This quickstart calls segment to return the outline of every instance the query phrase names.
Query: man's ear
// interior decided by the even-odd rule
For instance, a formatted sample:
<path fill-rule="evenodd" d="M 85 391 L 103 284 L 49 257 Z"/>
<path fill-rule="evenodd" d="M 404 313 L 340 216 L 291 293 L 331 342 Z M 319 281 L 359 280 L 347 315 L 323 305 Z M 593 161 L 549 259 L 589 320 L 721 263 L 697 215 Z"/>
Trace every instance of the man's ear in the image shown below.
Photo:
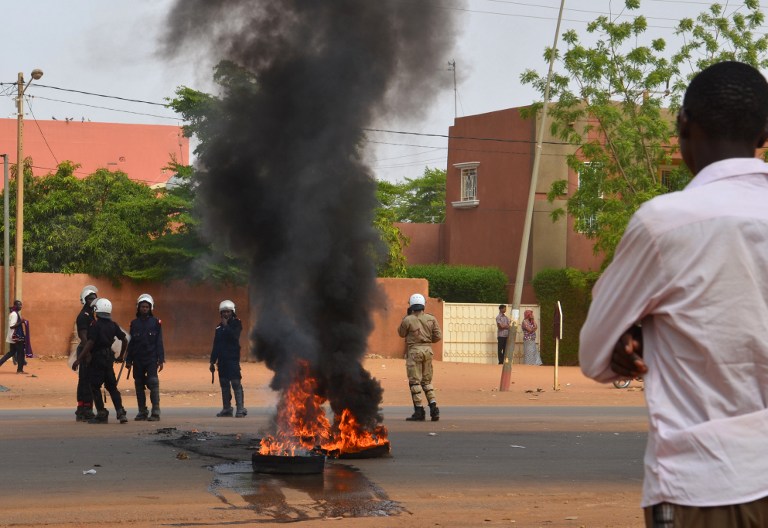
<path fill-rule="evenodd" d="M 690 120 L 687 111 L 683 108 L 681 108 L 677 116 L 677 124 L 676 122 L 678 137 L 682 137 L 687 138 L 689 135 Z"/>

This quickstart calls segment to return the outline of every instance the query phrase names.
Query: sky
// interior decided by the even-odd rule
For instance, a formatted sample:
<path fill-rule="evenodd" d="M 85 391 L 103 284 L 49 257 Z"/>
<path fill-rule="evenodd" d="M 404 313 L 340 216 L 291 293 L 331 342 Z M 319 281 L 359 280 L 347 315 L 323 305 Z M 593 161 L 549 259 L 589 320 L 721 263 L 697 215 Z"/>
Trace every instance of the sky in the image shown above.
<path fill-rule="evenodd" d="M 124 123 L 183 124 L 177 115 L 162 105 L 180 84 L 210 92 L 216 90 L 211 81 L 213 62 L 169 59 L 158 54 L 158 44 L 171 0 L 106 1 L 102 0 L 29 0 L 4 4 L 4 48 L 0 62 L 0 117 L 16 118 L 14 84 L 20 71 L 28 81 L 33 68 L 43 69 L 44 77 L 28 86 L 25 119 L 49 120 L 53 118 Z M 455 49 L 446 49 L 443 62 L 434 65 L 434 72 L 444 89 L 435 93 L 432 101 L 424 101 L 425 114 L 409 120 L 385 118 L 371 127 L 390 132 L 369 132 L 366 157 L 376 177 L 393 182 L 422 176 L 425 167 L 446 168 L 447 136 L 454 118 L 530 104 L 537 97 L 532 88 L 519 84 L 520 74 L 528 68 L 547 73 L 542 51 L 553 43 L 560 0 L 467 0 L 458 4 L 455 0 L 369 0 L 429 2 L 453 12 L 458 19 Z M 662 36 L 674 42 L 673 29 L 680 18 L 693 17 L 706 9 L 711 2 L 690 0 L 641 0 L 641 9 L 632 13 L 646 15 L 652 37 Z M 619 0 L 566 0 L 561 32 L 572 28 L 585 35 L 586 23 L 603 14 L 621 14 L 624 2 Z M 13 153 L 16 145 L 0 146 Z M 455 81 L 451 65 L 455 61 Z M 730 6 L 742 5 L 731 0 Z"/>

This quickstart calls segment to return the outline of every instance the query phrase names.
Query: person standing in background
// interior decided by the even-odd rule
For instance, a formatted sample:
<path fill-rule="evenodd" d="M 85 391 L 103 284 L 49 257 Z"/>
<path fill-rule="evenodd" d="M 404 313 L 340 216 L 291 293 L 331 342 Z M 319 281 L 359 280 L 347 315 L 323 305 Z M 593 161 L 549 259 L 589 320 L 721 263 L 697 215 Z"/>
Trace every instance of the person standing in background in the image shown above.
<path fill-rule="evenodd" d="M 507 306 L 503 304 L 499 306 L 499 313 L 496 317 L 497 333 L 497 344 L 498 364 L 503 365 L 510 329 L 510 320 L 506 315 Z"/>
<path fill-rule="evenodd" d="M 536 343 L 536 335 L 537 327 L 532 310 L 529 309 L 524 311 L 524 316 L 522 324 L 524 353 L 524 364 L 530 365 L 541 366 L 543 363 L 541 359 L 538 347 Z"/>

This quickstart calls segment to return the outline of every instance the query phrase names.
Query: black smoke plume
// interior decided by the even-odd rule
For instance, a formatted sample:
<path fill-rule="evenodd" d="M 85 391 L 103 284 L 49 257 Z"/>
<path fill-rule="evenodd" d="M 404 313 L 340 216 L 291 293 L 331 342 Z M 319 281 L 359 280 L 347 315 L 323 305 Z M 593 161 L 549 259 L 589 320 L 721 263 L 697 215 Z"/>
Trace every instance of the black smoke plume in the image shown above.
<path fill-rule="evenodd" d="M 454 29 L 451 12 L 428 0 L 177 0 L 168 18 L 169 28 L 164 43 L 169 52 L 191 56 L 197 53 L 234 64 L 248 72 L 254 82 L 229 83 L 222 97 L 222 107 L 207 130 L 212 132 L 198 151 L 200 163 L 208 170 L 199 187 L 209 233 L 249 261 L 251 302 L 257 318 L 252 336 L 257 357 L 276 373 L 270 386 L 277 391 L 289 386 L 300 358 L 307 360 L 319 383 L 319 395 L 327 398 L 336 414 L 348 408 L 365 428 L 380 422 L 381 386 L 361 365 L 372 324 L 370 312 L 381 304 L 375 282 L 375 259 L 381 244 L 372 222 L 375 199 L 375 179 L 360 157 L 365 131 L 381 115 L 419 115 L 445 81 L 439 71 L 450 56 Z"/>

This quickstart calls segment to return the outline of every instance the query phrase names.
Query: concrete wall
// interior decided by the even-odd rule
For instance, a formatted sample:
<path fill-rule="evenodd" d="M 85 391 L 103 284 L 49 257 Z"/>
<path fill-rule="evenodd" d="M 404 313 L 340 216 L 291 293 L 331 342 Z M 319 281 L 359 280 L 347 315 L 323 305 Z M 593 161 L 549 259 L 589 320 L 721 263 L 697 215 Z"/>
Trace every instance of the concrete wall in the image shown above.
<path fill-rule="evenodd" d="M 156 303 L 155 315 L 162 320 L 166 353 L 167 358 L 207 358 L 210 353 L 215 328 L 219 321 L 218 304 L 227 297 L 235 302 L 238 315 L 243 321 L 244 330 L 241 336 L 241 345 L 244 351 L 250 350 L 248 337 L 252 326 L 247 289 L 243 287 L 226 287 L 207 284 L 191 285 L 185 282 L 174 282 L 165 284 L 124 282 L 119 288 L 103 280 L 80 274 L 69 275 L 38 273 L 25 273 L 23 277 L 23 316 L 30 321 L 31 341 L 36 356 L 66 356 L 77 342 L 74 333 L 74 321 L 81 308 L 79 297 L 82 287 L 88 284 L 97 286 L 100 296 L 108 298 L 113 304 L 113 319 L 126 329 L 136 314 L 136 300 L 141 293 L 151 293 Z M 423 279 L 379 279 L 380 299 L 358 309 L 370 309 L 375 328 L 369 338 L 368 353 L 390 358 L 402 358 L 404 350 L 404 340 L 397 335 L 397 328 L 406 311 L 410 295 L 417 292 L 428 294 L 428 282 Z M 427 311 L 436 316 L 441 325 L 443 321 L 443 302 L 428 297 Z M 438 360 L 442 359 L 442 342 L 432 347 Z M 246 361 L 250 354 L 243 353 L 243 357 Z"/>
<path fill-rule="evenodd" d="M 403 252 L 409 265 L 418 264 L 429 264 L 440 263 L 442 258 L 442 229 L 444 224 L 400 223 L 393 224 L 400 230 L 402 234 L 409 238 L 410 242 Z"/>

